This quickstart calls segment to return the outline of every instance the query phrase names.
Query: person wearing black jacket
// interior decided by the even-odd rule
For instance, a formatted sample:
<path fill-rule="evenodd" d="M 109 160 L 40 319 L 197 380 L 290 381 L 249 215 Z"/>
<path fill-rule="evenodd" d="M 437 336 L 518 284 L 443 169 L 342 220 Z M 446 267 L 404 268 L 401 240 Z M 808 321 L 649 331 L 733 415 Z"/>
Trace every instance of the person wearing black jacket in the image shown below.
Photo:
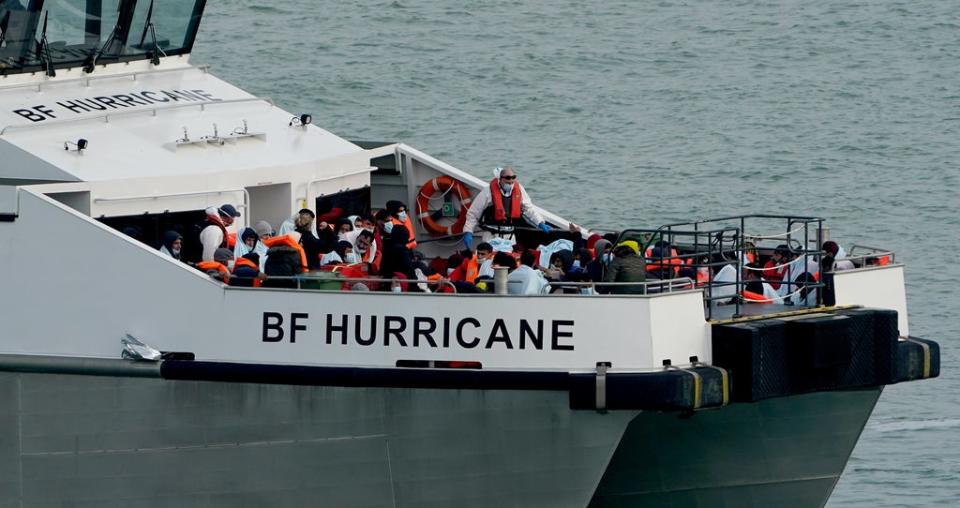
<path fill-rule="evenodd" d="M 407 247 L 410 238 L 410 234 L 406 227 L 401 225 L 394 225 L 389 235 L 385 240 L 380 270 L 382 276 L 388 278 L 393 277 L 395 273 L 400 273 L 409 279 L 417 279 L 414 270 L 414 266 L 410 251 Z"/>

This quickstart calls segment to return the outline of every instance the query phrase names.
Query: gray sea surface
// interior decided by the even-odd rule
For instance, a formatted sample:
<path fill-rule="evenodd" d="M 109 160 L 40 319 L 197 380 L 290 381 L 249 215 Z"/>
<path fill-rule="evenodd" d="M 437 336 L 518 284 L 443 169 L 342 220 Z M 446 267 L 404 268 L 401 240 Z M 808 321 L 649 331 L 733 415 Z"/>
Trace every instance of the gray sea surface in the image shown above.
<path fill-rule="evenodd" d="M 960 138 L 960 9 L 952 2 L 923 0 L 905 1 L 592 1 L 415 0 L 364 2 L 234 0 L 209 3 L 192 59 L 214 65 L 214 73 L 295 112 L 312 112 L 316 124 L 349 139 L 403 141 L 486 179 L 495 165 L 512 164 L 537 203 L 588 226 L 644 226 L 717 215 L 757 212 L 821 215 L 829 219 L 833 237 L 844 245 L 863 244 L 892 248 L 905 264 L 912 335 L 939 340 L 944 350 L 940 379 L 892 386 L 885 391 L 828 506 L 955 506 L 960 488 L 960 376 L 956 370 L 960 274 Z"/>

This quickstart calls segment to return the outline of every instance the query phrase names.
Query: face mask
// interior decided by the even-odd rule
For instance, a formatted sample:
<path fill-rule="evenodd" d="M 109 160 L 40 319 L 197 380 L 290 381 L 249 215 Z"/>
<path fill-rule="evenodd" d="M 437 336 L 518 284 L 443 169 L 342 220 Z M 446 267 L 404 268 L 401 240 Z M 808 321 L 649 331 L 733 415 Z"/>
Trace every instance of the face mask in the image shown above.
<path fill-rule="evenodd" d="M 581 267 L 580 260 L 574 260 L 572 266 L 574 268 L 579 268 Z"/>
<path fill-rule="evenodd" d="M 398 213 L 397 218 L 402 222 L 406 222 L 407 218 L 408 217 L 406 212 L 404 211 Z"/>
<path fill-rule="evenodd" d="M 358 244 L 357 249 L 361 254 L 366 252 L 369 249 L 365 246 L 363 245 L 359 245 Z"/>
<path fill-rule="evenodd" d="M 350 264 L 354 264 L 359 262 L 359 259 L 356 253 L 351 252 L 351 253 L 345 255 L 345 263 Z"/>
<path fill-rule="evenodd" d="M 181 252 L 181 250 L 179 249 L 175 249 L 170 252 L 175 256 L 179 256 Z"/>
<path fill-rule="evenodd" d="M 402 291 L 402 287 L 400 286 L 395 286 L 391 288 L 391 291 L 394 293 L 401 293 Z"/>
<path fill-rule="evenodd" d="M 234 260 L 230 260 L 227 262 L 227 266 L 228 270 L 232 271 L 233 270 L 235 265 L 235 261 Z"/>
<path fill-rule="evenodd" d="M 361 229 L 363 229 L 367 231 L 372 233 L 375 231 L 374 227 L 370 226 L 372 227 L 361 227 Z"/>
<path fill-rule="evenodd" d="M 612 261 L 613 257 L 612 253 L 604 253 L 602 257 L 604 263 L 609 263 Z"/>
<path fill-rule="evenodd" d="M 383 227 L 384 231 L 388 234 L 392 232 L 394 225 L 392 222 L 386 222 Z"/>
<path fill-rule="evenodd" d="M 513 184 L 508 184 L 501 182 L 500 185 L 501 189 L 505 192 L 509 192 L 513 187 Z"/>

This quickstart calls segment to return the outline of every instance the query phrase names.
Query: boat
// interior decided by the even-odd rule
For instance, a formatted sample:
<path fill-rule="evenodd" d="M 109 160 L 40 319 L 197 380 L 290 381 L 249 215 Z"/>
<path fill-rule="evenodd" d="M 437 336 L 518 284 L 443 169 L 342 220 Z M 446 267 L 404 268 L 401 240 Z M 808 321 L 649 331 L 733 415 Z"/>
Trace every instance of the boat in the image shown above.
<path fill-rule="evenodd" d="M 78 3 L 31 0 L 0 5 L 0 246 L 4 266 L 0 316 L 0 505 L 53 505 L 594 506 L 818 506 L 826 503 L 885 385 L 939 376 L 938 343 L 910 335 L 902 263 L 887 249 L 850 245 L 845 271 L 824 264 L 830 230 L 823 218 L 799 215 L 744 215 L 608 232 L 618 243 L 633 241 L 662 276 L 635 283 L 632 294 L 609 293 L 616 285 L 566 281 L 549 294 L 509 295 L 503 268 L 495 272 L 490 292 L 467 294 L 441 279 L 409 282 L 426 289 L 393 293 L 394 281 L 371 272 L 265 276 L 282 287 L 237 287 L 157 251 L 164 230 L 180 227 L 186 241 L 209 208 L 231 203 L 240 213 L 231 232 L 262 219 L 278 226 L 306 207 L 327 218 L 366 213 L 396 199 L 414 207 L 415 240 L 426 259 L 443 259 L 463 247 L 462 216 L 486 181 L 403 143 L 347 140 L 316 125 L 310 112 L 293 112 L 226 82 L 190 59 L 205 0 L 86 0 Z M 761 302 L 745 301 L 749 263 L 771 259 L 783 243 L 813 280 L 785 282 L 790 291 Z M 553 231 L 576 231 L 567 218 L 539 209 Z M 360 281 L 373 291 L 343 291 Z M 660 241 L 672 245 L 647 254 Z"/>

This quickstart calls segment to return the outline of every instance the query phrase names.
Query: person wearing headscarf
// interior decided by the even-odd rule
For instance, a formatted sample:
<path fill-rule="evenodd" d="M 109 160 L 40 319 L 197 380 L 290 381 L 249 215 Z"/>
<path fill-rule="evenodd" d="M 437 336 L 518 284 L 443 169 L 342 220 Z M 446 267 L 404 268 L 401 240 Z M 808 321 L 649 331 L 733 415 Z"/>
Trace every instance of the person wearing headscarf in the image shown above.
<path fill-rule="evenodd" d="M 182 235 L 175 231 L 170 230 L 165 232 L 162 241 L 159 251 L 163 254 L 177 260 L 181 260 L 182 239 Z"/>
<path fill-rule="evenodd" d="M 234 249 L 234 258 L 239 259 L 247 254 L 252 252 L 257 254 L 261 270 L 267 254 L 267 248 L 261 240 L 259 234 L 252 228 L 245 228 L 240 235 L 240 241 L 236 242 Z"/>
<path fill-rule="evenodd" d="M 593 245 L 594 251 L 596 255 L 594 260 L 590 262 L 586 265 L 586 271 L 591 280 L 597 282 L 602 281 L 607 267 L 612 258 L 612 244 L 609 240 L 603 239 L 597 239 Z"/>
<path fill-rule="evenodd" d="M 355 230 L 354 223 L 348 218 L 342 218 L 337 220 L 334 229 L 337 235 L 339 240 L 345 240 L 344 235 Z"/>

